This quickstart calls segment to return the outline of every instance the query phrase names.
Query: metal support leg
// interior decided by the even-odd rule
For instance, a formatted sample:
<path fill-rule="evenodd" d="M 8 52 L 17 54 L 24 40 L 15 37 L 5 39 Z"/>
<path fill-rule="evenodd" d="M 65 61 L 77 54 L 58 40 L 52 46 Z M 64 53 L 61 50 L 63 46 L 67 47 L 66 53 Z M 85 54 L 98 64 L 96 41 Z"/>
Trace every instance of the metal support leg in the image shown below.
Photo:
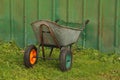
<path fill-rule="evenodd" d="M 39 58 L 40 48 L 41 45 L 39 44 L 37 48 L 37 58 Z"/>
<path fill-rule="evenodd" d="M 51 56 L 53 51 L 53 47 L 52 47 L 49 55 L 49 59 Z"/>
<path fill-rule="evenodd" d="M 45 56 L 44 47 L 44 43 L 43 36 L 42 27 L 40 27 L 40 31 L 41 35 L 40 34 L 41 39 L 42 49 L 42 55 L 44 60 L 45 60 Z"/>
<path fill-rule="evenodd" d="M 44 49 L 44 45 L 42 45 L 42 54 L 44 61 L 45 59 L 45 54 Z"/>

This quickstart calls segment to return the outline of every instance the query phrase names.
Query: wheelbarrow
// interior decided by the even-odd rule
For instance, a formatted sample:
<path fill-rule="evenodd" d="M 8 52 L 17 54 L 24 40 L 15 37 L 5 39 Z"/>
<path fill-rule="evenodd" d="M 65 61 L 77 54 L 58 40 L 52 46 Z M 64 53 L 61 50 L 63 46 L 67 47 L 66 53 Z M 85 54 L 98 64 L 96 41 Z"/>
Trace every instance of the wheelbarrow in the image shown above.
<path fill-rule="evenodd" d="M 38 47 L 37 47 L 34 45 L 30 45 L 25 49 L 24 56 L 24 65 L 29 68 L 34 66 L 33 65 L 37 62 L 37 61 L 39 57 L 38 54 L 40 51 L 40 46 L 42 50 L 42 56 L 41 58 L 45 60 L 48 59 L 52 59 L 51 57 L 53 50 L 53 48 L 58 48 L 60 49 L 59 60 L 58 58 L 61 71 L 66 71 L 70 69 L 71 69 L 72 65 L 72 59 L 73 57 L 71 49 L 72 48 L 72 44 L 74 44 L 78 39 L 80 34 L 84 29 L 87 24 L 88 24 L 89 20 L 86 20 L 84 24 L 83 23 L 82 28 L 76 29 L 65 26 L 60 25 L 55 22 L 44 20 L 38 20 L 40 21 L 36 21 L 31 24 L 37 40 L 39 44 L 38 43 Z M 45 47 L 50 47 L 50 49 L 51 49 L 48 57 L 46 57 L 45 52 L 44 46 Z"/>

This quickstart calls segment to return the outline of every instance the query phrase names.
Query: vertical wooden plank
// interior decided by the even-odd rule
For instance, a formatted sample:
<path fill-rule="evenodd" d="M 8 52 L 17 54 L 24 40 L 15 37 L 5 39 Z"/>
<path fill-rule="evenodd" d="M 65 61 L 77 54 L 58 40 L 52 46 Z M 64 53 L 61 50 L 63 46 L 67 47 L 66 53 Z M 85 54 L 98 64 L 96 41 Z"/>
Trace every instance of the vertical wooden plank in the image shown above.
<path fill-rule="evenodd" d="M 56 17 L 56 0 L 53 0 L 51 1 L 52 5 L 51 3 L 52 8 L 51 12 L 52 10 L 52 21 L 55 21 L 56 19 L 55 15 Z"/>
<path fill-rule="evenodd" d="M 33 0 L 35 1 L 31 0 L 25 0 L 25 45 L 33 44 L 36 43 L 36 39 L 33 31 L 31 25 L 31 23 L 38 20 L 38 13 L 39 15 L 38 10 L 38 0 Z"/>
<path fill-rule="evenodd" d="M 85 17 L 84 15 L 84 20 L 89 19 L 90 21 L 90 22 L 86 28 L 86 32 L 85 30 L 86 34 L 85 35 L 86 41 L 85 39 L 86 43 L 85 44 L 87 48 L 93 48 L 97 49 L 98 43 L 97 45 L 98 41 L 97 38 L 98 40 L 98 26 L 97 28 L 98 24 L 98 0 L 87 0 L 86 3 L 86 5 L 84 9 L 85 9 L 85 14 L 84 12 Z"/>
<path fill-rule="evenodd" d="M 115 4 L 115 25 L 114 23 L 115 28 L 114 32 L 115 36 L 114 34 L 115 37 L 114 38 L 115 44 L 114 42 L 115 48 L 115 52 L 118 53 L 120 51 L 118 47 L 119 47 L 119 35 L 118 37 L 119 33 L 119 24 L 118 26 L 119 22 L 119 0 L 114 0 L 116 1 Z"/>
<path fill-rule="evenodd" d="M 68 23 L 71 23 L 72 26 L 72 22 L 74 24 L 82 24 L 83 18 L 82 20 L 83 16 L 83 11 L 82 13 L 83 9 L 83 2 L 82 4 L 83 0 L 68 0 L 68 15 L 67 13 L 68 19 Z M 82 35 L 80 35 L 80 37 L 77 43 L 79 47 L 80 46 L 84 46 L 82 44 Z M 81 28 L 80 27 L 82 26 L 80 25 L 73 25 L 73 27 Z M 68 25 L 69 27 L 69 24 Z"/>
<path fill-rule="evenodd" d="M 118 48 L 119 50 L 118 50 L 120 54 L 120 2 L 119 0 L 117 0 L 117 24 L 116 24 L 118 27 Z"/>
<path fill-rule="evenodd" d="M 114 50 L 114 24 L 115 20 L 114 22 L 115 11 L 115 7 L 114 3 L 115 5 L 115 0 L 109 0 L 109 4 L 108 5 L 108 1 L 104 0 L 103 3 L 103 15 L 102 15 L 103 17 L 103 21 L 102 32 L 103 30 L 102 35 L 102 50 L 105 52 L 113 52 Z"/>
<path fill-rule="evenodd" d="M 104 20 L 103 15 L 103 0 L 99 0 L 98 3 L 98 48 L 101 52 L 102 50 L 102 34 L 103 30 L 102 32 L 103 26 L 103 18 Z"/>
<path fill-rule="evenodd" d="M 8 0 L 1 0 L 0 3 L 0 40 L 2 40 L 9 41 L 10 39 L 10 1 Z"/>
<path fill-rule="evenodd" d="M 44 20 L 42 19 L 52 20 L 53 19 L 53 15 L 52 17 L 53 14 L 53 11 L 52 6 L 53 8 L 52 2 L 54 1 L 50 0 L 40 0 L 39 3 L 39 19 L 40 19 Z"/>
<path fill-rule="evenodd" d="M 67 16 L 68 14 L 68 22 L 77 23 L 82 23 L 82 0 L 78 0 L 74 1 L 75 0 L 69 0 L 69 4 L 68 2 L 69 5 L 68 12 Z"/>
<path fill-rule="evenodd" d="M 101 52 L 102 46 L 102 35 L 101 37 L 102 33 L 102 28 L 101 30 L 103 22 L 102 18 L 103 20 L 102 13 L 103 5 L 102 7 L 103 3 L 102 5 L 102 0 L 99 0 L 98 3 L 98 50 L 100 50 Z"/>
<path fill-rule="evenodd" d="M 12 33 L 12 40 L 16 41 L 18 45 L 21 45 L 19 46 L 24 47 L 24 17 L 23 19 L 24 15 L 24 0 L 11 0 L 11 23 L 12 31 L 11 29 Z"/>
<path fill-rule="evenodd" d="M 66 22 L 67 22 L 67 12 L 68 14 L 67 9 L 67 0 L 56 0 L 56 5 L 57 3 L 56 8 L 57 8 L 56 12 L 56 16 L 57 18 Z"/>
<path fill-rule="evenodd" d="M 82 0 L 82 23 L 84 23 L 85 19 L 84 21 L 85 18 L 86 13 L 85 15 L 86 11 L 85 13 L 86 10 L 86 0 Z M 82 35 L 82 47 L 85 47 L 86 43 L 85 45 L 86 41 L 86 30 L 83 30 Z"/>

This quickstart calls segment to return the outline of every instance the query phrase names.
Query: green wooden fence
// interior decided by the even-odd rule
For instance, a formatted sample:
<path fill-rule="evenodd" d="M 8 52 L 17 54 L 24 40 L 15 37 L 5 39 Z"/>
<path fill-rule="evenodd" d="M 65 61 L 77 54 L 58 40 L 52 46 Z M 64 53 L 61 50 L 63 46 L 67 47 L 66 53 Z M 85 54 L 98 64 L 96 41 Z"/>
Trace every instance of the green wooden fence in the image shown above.
<path fill-rule="evenodd" d="M 120 33 L 120 0 L 0 0 L 0 40 L 3 40 L 8 41 L 12 40 L 16 41 L 16 43 L 22 47 L 32 43 L 36 43 L 36 40 L 30 24 L 31 24 L 31 22 L 38 20 L 45 19 L 53 21 L 57 19 L 60 19 L 66 21 L 64 22 L 80 23 L 84 22 L 84 20 L 88 19 L 91 21 L 85 30 L 84 36 L 81 38 L 79 40 L 78 44 L 88 48 L 94 48 L 104 52 L 112 52 L 117 51 L 115 52 L 120 52 L 120 37 L 119 39 Z"/>

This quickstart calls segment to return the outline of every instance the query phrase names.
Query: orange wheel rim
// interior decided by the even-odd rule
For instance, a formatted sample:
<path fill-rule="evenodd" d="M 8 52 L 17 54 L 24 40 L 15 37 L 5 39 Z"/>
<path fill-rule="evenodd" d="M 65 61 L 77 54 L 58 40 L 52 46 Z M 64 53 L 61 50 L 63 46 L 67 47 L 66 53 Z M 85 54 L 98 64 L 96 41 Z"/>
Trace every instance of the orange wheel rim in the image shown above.
<path fill-rule="evenodd" d="M 36 62 L 36 58 L 37 54 L 36 56 L 36 50 L 34 49 L 32 49 L 30 53 L 30 63 L 33 64 Z"/>

